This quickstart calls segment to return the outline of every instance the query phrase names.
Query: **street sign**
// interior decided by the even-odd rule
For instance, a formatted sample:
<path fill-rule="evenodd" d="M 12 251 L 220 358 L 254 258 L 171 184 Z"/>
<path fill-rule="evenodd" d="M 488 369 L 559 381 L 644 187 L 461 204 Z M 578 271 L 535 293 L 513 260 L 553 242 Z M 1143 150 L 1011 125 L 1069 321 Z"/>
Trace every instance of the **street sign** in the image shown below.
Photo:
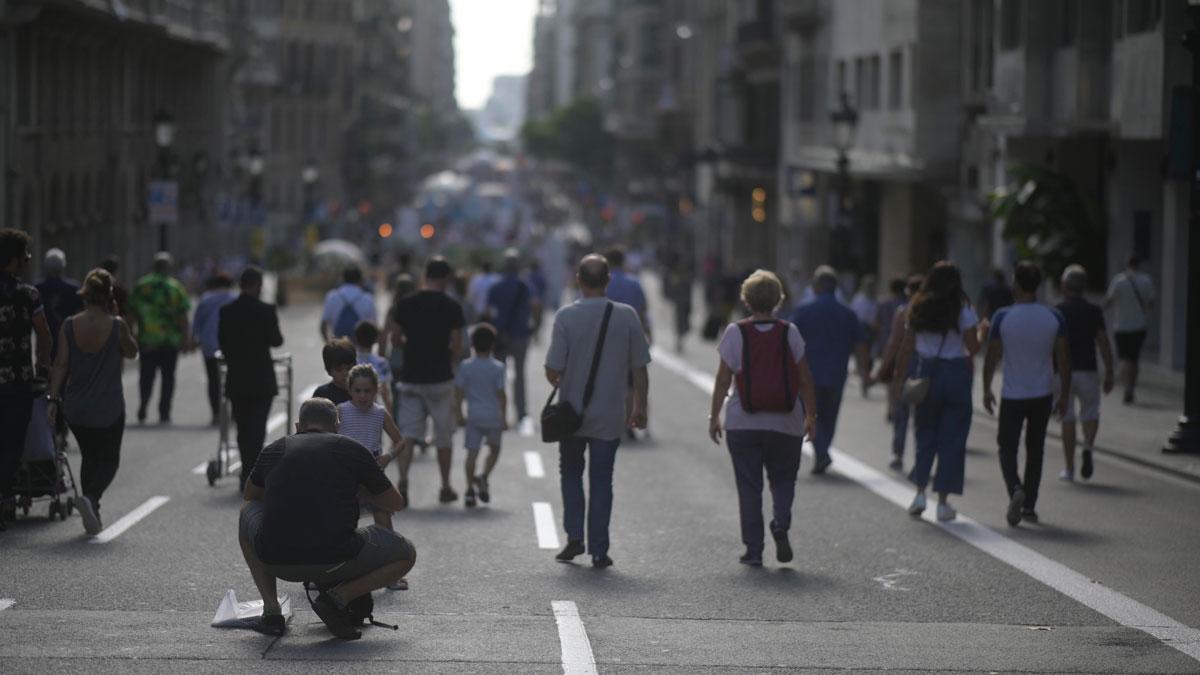
<path fill-rule="evenodd" d="M 173 180 L 156 180 L 150 182 L 147 197 L 149 220 L 153 223 L 172 225 L 178 224 L 178 182 Z"/>

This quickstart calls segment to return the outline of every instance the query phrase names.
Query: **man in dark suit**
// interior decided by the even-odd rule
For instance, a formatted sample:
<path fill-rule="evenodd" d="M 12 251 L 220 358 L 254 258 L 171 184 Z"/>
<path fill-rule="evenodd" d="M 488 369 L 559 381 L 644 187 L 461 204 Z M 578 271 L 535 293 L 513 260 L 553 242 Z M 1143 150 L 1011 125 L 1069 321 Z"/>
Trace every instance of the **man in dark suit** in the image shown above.
<path fill-rule="evenodd" d="M 230 399 L 234 421 L 237 425 L 237 440 L 242 463 L 241 472 L 241 486 L 243 490 L 265 440 L 267 420 L 273 399 L 277 392 L 277 384 L 271 348 L 281 346 L 283 342 L 275 306 L 263 302 L 259 299 L 263 280 L 262 270 L 248 266 L 240 277 L 241 293 L 237 299 L 219 309 L 218 342 L 228 368 L 224 393 Z"/>

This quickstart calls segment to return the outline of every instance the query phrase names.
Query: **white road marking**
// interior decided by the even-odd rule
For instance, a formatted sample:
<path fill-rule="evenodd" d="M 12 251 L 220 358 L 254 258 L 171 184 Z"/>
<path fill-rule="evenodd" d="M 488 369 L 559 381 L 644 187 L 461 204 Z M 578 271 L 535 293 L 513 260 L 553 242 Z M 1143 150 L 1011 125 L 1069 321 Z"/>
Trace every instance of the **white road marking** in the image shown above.
<path fill-rule="evenodd" d="M 1124 626 L 1143 631 L 1196 660 L 1200 660 L 1200 632 L 1095 581 L 973 520 L 960 512 L 956 521 L 941 523 L 936 520 L 936 509 L 926 509 L 923 519 L 1003 562 Z M 915 492 L 909 483 L 899 481 L 832 447 L 830 452 L 834 470 L 902 509 L 906 510 Z M 675 357 L 656 349 L 651 352 L 655 361 L 666 369 L 683 377 L 706 393 L 711 392 L 713 377 Z M 812 456 L 811 446 L 805 444 L 805 454 Z"/>
<path fill-rule="evenodd" d="M 595 675 L 597 671 L 591 646 L 576 605 L 573 601 L 553 601 L 552 605 L 560 639 L 561 657 L 564 675 Z"/>
<path fill-rule="evenodd" d="M 106 543 L 114 539 L 139 521 L 169 501 L 170 497 L 162 496 L 156 496 L 151 498 L 90 539 L 90 543 L 99 544 Z"/>
<path fill-rule="evenodd" d="M 540 453 L 536 451 L 526 451 L 524 454 L 524 461 L 527 473 L 530 478 L 545 478 L 545 471 Z"/>
<path fill-rule="evenodd" d="M 192 469 L 192 474 L 199 475 L 205 475 L 207 471 L 207 467 L 210 461 L 206 460 L 207 461 L 202 462 Z"/>
<path fill-rule="evenodd" d="M 536 502 L 532 504 L 534 516 L 538 545 L 540 549 L 557 549 L 560 545 L 551 505 L 546 502 Z"/>
<path fill-rule="evenodd" d="M 15 604 L 15 599 L 0 599 L 0 612 L 11 607 Z"/>

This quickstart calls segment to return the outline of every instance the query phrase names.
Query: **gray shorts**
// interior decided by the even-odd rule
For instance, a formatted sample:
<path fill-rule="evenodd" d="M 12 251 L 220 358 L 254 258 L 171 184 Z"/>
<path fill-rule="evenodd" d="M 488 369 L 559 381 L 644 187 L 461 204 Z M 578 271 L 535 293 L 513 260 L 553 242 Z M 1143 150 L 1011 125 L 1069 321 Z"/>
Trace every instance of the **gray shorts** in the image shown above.
<path fill-rule="evenodd" d="M 448 381 L 443 383 L 425 384 L 401 383 L 399 390 L 398 417 L 397 422 L 402 436 L 407 439 L 424 440 L 426 432 L 426 418 L 433 418 L 434 446 L 440 448 L 451 447 L 452 437 L 455 427 L 453 381 Z"/>
<path fill-rule="evenodd" d="M 476 426 L 468 422 L 465 427 L 465 448 L 470 453 L 477 453 L 481 448 L 482 443 L 485 439 L 491 449 L 498 450 L 501 444 L 502 432 L 500 428 L 485 428 Z"/>
<path fill-rule="evenodd" d="M 415 561 L 416 555 L 415 549 L 409 541 L 395 532 L 373 525 L 356 529 L 356 536 L 364 543 L 356 557 L 347 561 L 336 563 L 304 564 L 290 565 L 264 564 L 265 571 L 277 578 L 292 582 L 338 583 L 359 578 L 388 565 L 402 561 Z M 253 545 L 262 526 L 264 510 L 261 502 L 251 501 L 243 508 L 239 521 L 240 531 Z"/>
<path fill-rule="evenodd" d="M 1066 412 L 1061 422 L 1072 423 L 1077 421 L 1088 422 L 1098 421 L 1100 416 L 1101 394 L 1101 384 L 1098 372 L 1094 371 L 1072 371 L 1071 376 L 1071 390 Z M 1060 395 L 1060 379 L 1056 376 L 1054 380 L 1054 395 L 1056 402 Z"/>

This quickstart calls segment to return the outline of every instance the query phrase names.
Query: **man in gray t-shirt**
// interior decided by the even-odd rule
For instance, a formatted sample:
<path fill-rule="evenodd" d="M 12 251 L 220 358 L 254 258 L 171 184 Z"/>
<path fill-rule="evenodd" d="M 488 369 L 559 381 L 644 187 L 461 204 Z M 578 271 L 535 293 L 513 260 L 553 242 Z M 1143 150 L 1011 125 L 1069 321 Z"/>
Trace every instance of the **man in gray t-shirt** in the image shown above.
<path fill-rule="evenodd" d="M 590 552 L 595 567 L 608 567 L 613 563 L 607 554 L 609 542 L 608 529 L 612 503 L 612 476 L 615 454 L 623 432 L 628 428 L 644 428 L 646 423 L 649 347 L 636 311 L 629 305 L 614 303 L 603 345 L 592 397 L 585 410 L 583 403 L 584 393 L 606 307 L 611 303 L 604 296 L 610 277 L 608 262 L 601 255 L 588 255 L 581 262 L 576 272 L 582 299 L 557 311 L 545 364 L 548 381 L 560 389 L 560 396 L 583 414 L 582 427 L 574 436 L 559 443 L 565 526 L 569 544 L 555 557 L 564 563 L 585 552 Z M 590 451 L 589 487 L 592 501 L 591 510 L 587 511 L 582 480 L 585 450 Z M 627 416 L 626 399 L 631 373 L 634 385 L 631 411 Z M 584 544 L 584 512 L 588 514 L 586 550 Z"/>

